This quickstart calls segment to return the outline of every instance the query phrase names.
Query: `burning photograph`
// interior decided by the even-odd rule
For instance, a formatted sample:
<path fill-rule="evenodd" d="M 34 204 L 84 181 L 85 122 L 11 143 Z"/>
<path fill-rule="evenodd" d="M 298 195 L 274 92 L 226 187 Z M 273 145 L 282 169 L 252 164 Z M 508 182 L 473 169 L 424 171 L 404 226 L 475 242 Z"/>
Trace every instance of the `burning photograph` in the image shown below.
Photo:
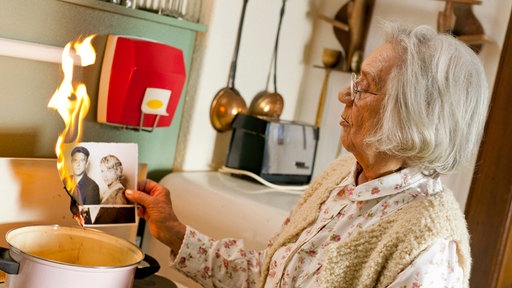
<path fill-rule="evenodd" d="M 63 48 L 61 68 L 64 76 L 62 82 L 50 99 L 48 107 L 57 111 L 63 119 L 65 126 L 64 130 L 60 133 L 55 146 L 55 151 L 57 158 L 57 169 L 64 186 L 64 190 L 70 197 L 70 210 L 74 218 L 80 226 L 93 225 L 136 223 L 137 221 L 135 205 L 128 202 L 123 193 L 127 188 L 136 189 L 138 150 L 136 144 L 124 143 L 80 143 L 84 120 L 89 110 L 90 100 L 85 84 L 73 77 L 75 65 L 84 67 L 94 64 L 96 60 L 96 53 L 92 43 L 95 35 L 91 35 L 82 40 L 71 41 Z"/>
<path fill-rule="evenodd" d="M 124 195 L 125 189 L 136 189 L 137 184 L 138 154 L 137 144 L 131 143 L 107 143 L 83 142 L 72 145 L 66 145 L 64 154 L 68 160 L 66 164 L 71 180 L 73 189 L 69 191 L 77 204 L 85 225 L 123 224 L 123 223 L 136 223 L 136 210 L 135 205 L 129 202 Z"/>

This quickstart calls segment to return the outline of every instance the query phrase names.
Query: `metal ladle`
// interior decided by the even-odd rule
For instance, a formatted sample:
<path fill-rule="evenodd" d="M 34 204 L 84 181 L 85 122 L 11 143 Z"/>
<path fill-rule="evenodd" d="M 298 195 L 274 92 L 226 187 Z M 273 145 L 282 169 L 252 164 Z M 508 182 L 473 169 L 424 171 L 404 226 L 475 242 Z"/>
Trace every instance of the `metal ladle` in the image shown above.
<path fill-rule="evenodd" d="M 283 110 L 284 102 L 282 95 L 277 92 L 277 63 L 278 45 L 280 30 L 285 9 L 286 0 L 283 0 L 280 12 L 279 20 L 276 37 L 271 63 L 267 79 L 266 89 L 255 96 L 251 102 L 249 109 L 249 113 L 252 115 L 264 117 L 275 118 L 279 118 Z M 272 66 L 274 67 L 273 76 L 274 92 L 269 92 L 268 88 L 270 76 L 272 70 Z"/>
<path fill-rule="evenodd" d="M 244 0 L 238 29 L 237 38 L 230 69 L 227 86 L 218 91 L 211 103 L 210 110 L 210 120 L 213 127 L 219 132 L 224 132 L 230 130 L 235 116 L 240 113 L 247 113 L 247 107 L 245 102 L 239 92 L 235 87 L 235 79 L 237 60 L 241 37 L 241 35 L 246 8 L 248 0 Z"/>

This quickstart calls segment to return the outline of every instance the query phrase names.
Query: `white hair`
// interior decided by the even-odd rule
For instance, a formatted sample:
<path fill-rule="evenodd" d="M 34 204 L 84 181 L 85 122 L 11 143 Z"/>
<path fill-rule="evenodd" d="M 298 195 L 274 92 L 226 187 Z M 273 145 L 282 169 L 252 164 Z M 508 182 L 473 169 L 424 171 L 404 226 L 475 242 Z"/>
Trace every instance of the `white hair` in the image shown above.
<path fill-rule="evenodd" d="M 476 54 L 465 44 L 446 34 L 439 34 L 433 29 L 427 26 L 422 26 L 412 29 L 393 22 L 382 22 L 387 35 L 387 42 L 392 44 L 401 59 L 393 69 L 387 82 L 387 90 L 380 123 L 372 135 L 366 139 L 368 143 L 373 143 L 381 151 L 404 159 L 409 166 L 418 165 L 428 174 L 436 176 L 450 172 L 470 162 L 479 145 L 486 118 L 489 99 L 487 82 L 482 64 Z"/>

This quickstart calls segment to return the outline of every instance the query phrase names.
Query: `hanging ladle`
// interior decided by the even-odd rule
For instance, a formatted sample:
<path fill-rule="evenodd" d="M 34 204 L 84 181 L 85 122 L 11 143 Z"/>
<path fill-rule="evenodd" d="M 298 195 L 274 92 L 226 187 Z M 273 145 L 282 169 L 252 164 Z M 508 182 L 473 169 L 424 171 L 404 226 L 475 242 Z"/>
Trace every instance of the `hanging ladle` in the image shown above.
<path fill-rule="evenodd" d="M 277 64 L 278 44 L 280 32 L 282 21 L 284 15 L 286 0 L 283 0 L 281 8 L 274 49 L 267 78 L 266 89 L 255 96 L 251 102 L 249 109 L 249 113 L 252 115 L 257 116 L 272 118 L 279 118 L 281 114 L 283 109 L 284 103 L 283 97 L 277 91 Z M 269 81 L 272 69 L 272 65 L 274 69 L 273 76 L 274 92 L 269 92 L 268 89 Z"/>
<path fill-rule="evenodd" d="M 236 115 L 240 113 L 247 113 L 247 107 L 243 98 L 235 87 L 235 77 L 238 54 L 241 38 L 242 29 L 248 0 L 244 0 L 239 24 L 237 37 L 229 74 L 227 86 L 219 90 L 212 101 L 210 108 L 210 120 L 213 127 L 219 132 L 224 132 L 230 130 L 233 121 Z"/>

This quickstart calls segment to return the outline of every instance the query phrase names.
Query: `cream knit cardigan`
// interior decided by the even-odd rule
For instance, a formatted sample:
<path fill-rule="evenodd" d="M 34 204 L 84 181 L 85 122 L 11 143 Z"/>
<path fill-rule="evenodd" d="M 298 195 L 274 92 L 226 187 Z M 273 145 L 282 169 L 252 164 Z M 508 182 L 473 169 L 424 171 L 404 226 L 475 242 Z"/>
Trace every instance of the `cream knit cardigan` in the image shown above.
<path fill-rule="evenodd" d="M 320 278 L 323 287 L 387 287 L 403 269 L 410 265 L 415 258 L 436 239 L 441 238 L 456 241 L 459 260 L 464 272 L 465 287 L 468 287 L 471 263 L 469 243 L 469 238 L 464 217 L 450 191 L 445 191 L 430 197 L 426 197 L 420 201 L 415 201 L 376 224 L 353 235 L 349 240 L 332 247 L 329 257 L 322 267 Z M 265 284 L 271 259 L 276 250 L 288 243 L 295 242 L 302 231 L 316 221 L 322 204 L 326 201 L 332 191 L 349 173 L 355 162 L 353 155 L 345 155 L 332 162 L 316 180 L 311 184 L 290 214 L 290 221 L 276 238 L 272 246 L 268 249 L 265 261 L 262 267 L 262 275 L 261 288 Z"/>

